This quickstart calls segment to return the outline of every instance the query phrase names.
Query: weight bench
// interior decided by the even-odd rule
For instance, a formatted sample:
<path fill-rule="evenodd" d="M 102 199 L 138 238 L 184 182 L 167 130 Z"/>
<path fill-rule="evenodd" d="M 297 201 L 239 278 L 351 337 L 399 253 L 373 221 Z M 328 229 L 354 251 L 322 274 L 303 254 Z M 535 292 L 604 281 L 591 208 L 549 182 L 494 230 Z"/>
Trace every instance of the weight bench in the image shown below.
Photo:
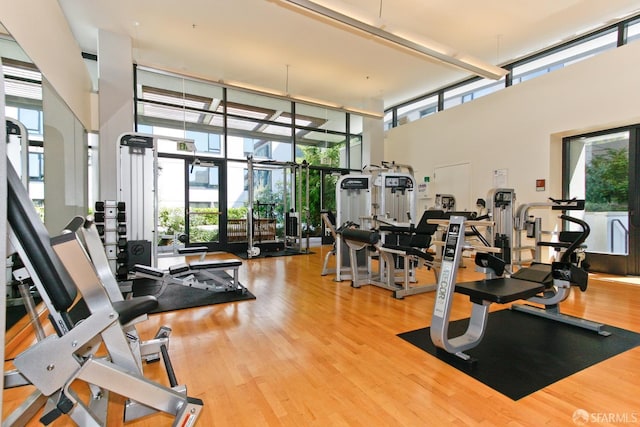
<path fill-rule="evenodd" d="M 468 221 L 462 216 L 451 216 L 445 237 L 445 244 L 439 280 L 438 282 L 430 332 L 431 339 L 436 347 L 467 361 L 472 360 L 464 351 L 476 347 L 483 338 L 488 320 L 489 306 L 493 303 L 505 304 L 516 300 L 533 296 L 545 289 L 543 284 L 516 279 L 502 278 L 496 279 L 492 278 L 479 281 L 456 284 L 457 272 L 465 240 L 465 226 L 489 226 L 493 223 L 486 221 Z M 463 334 L 456 337 L 449 337 L 448 330 L 454 292 L 462 293 L 470 297 L 472 304 L 472 311 L 467 329 Z M 476 264 L 482 268 L 492 267 L 499 259 L 489 254 L 478 254 L 476 256 Z"/>
<path fill-rule="evenodd" d="M 50 239 L 25 189 L 12 166 L 7 159 L 7 214 L 9 226 L 9 243 L 18 253 L 31 274 L 42 283 L 41 296 L 47 303 L 56 334 L 48 336 L 21 353 L 13 360 L 16 370 L 5 372 L 5 385 L 16 386 L 31 384 L 37 389 L 21 406 L 4 421 L 4 425 L 23 424 L 37 413 L 37 409 L 47 402 L 41 422 L 48 424 L 65 413 L 78 425 L 105 426 L 109 390 L 130 398 L 125 405 L 125 420 L 129 421 L 160 410 L 174 416 L 174 426 L 192 425 L 197 421 L 203 404 L 201 400 L 188 397 L 184 386 L 177 385 L 166 347 L 161 348 L 171 387 L 166 387 L 145 378 L 142 374 L 140 359 L 133 352 L 123 326 L 143 316 L 158 305 L 155 297 L 142 297 L 129 300 L 111 301 L 77 234 L 72 232 Z M 87 402 L 83 401 L 71 386 L 77 387 L 76 379 L 88 385 L 90 397 Z M 81 319 L 74 320 L 71 310 L 82 302 L 89 313 Z M 104 345 L 108 358 L 97 357 L 96 351 Z"/>
<path fill-rule="evenodd" d="M 223 259 L 219 260 L 210 260 L 179 264 L 169 267 L 167 271 L 153 267 L 135 264 L 133 270 L 137 278 L 146 278 L 158 281 L 162 284 L 160 291 L 154 296 L 159 297 L 166 289 L 168 285 L 178 285 L 196 288 L 214 292 L 237 292 L 244 294 L 248 291 L 238 280 L 238 274 L 239 268 L 242 264 L 242 261 L 234 259 Z"/>
<path fill-rule="evenodd" d="M 475 262 L 479 269 L 487 275 L 486 279 L 472 282 L 456 283 L 457 271 L 463 247 L 466 225 L 491 225 L 492 223 L 477 221 L 467 221 L 462 216 L 452 216 L 446 234 L 442 266 L 437 289 L 430 332 L 431 338 L 435 346 L 466 361 L 472 360 L 464 351 L 475 347 L 481 342 L 486 329 L 490 304 L 507 304 L 517 300 L 544 301 L 544 294 L 549 288 L 548 284 L 514 277 L 495 277 L 504 274 L 505 261 L 489 253 L 477 253 Z M 457 337 L 450 337 L 448 333 L 449 321 L 454 291 L 469 296 L 472 303 L 472 311 L 466 331 Z M 551 266 L 553 285 L 562 290 L 571 287 L 573 269 L 565 262 L 558 262 Z M 595 331 L 607 336 L 608 332 L 601 330 L 601 325 L 581 319 L 550 313 L 545 314 L 531 313 Z M 516 309 L 517 303 L 510 307 Z M 494 248 L 484 248 L 489 251 Z"/>
<path fill-rule="evenodd" d="M 545 286 L 539 283 L 509 278 L 496 278 L 455 284 L 455 292 L 469 296 L 472 303 L 472 310 L 467 329 L 461 336 L 449 338 L 448 333 L 450 306 L 451 302 L 436 304 L 430 331 L 432 341 L 438 347 L 466 361 L 472 360 L 464 351 L 476 347 L 483 339 L 487 324 L 490 305 L 494 303 L 501 304 L 507 304 L 522 299 L 527 299 L 536 295 L 544 290 Z M 445 301 L 453 297 L 447 290 L 439 287 L 437 291 L 437 301 Z"/>

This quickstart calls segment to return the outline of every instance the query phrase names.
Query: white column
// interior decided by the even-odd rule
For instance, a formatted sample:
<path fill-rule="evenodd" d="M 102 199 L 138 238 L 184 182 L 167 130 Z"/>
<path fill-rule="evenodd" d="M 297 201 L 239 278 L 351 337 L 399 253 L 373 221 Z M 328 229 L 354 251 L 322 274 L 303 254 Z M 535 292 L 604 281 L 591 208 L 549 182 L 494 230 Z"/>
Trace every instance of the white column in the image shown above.
<path fill-rule="evenodd" d="M 384 159 L 384 119 L 378 118 L 363 117 L 362 163 L 361 167 L 363 167 L 374 164 L 380 165 L 382 160 L 395 160 L 393 159 Z M 384 105 L 382 99 L 370 99 L 367 104 L 366 109 L 370 111 L 378 111 L 382 113 L 384 109 Z"/>
<path fill-rule="evenodd" d="M 88 169 L 87 134 L 80 122 L 61 99 L 48 81 L 43 79 L 44 157 L 44 190 L 45 224 L 50 234 L 54 235 L 59 233 L 75 215 L 87 216 L 87 183 Z"/>
<path fill-rule="evenodd" d="M 134 130 L 134 109 L 133 66 L 131 38 L 100 29 L 98 33 L 99 107 L 100 138 L 99 145 L 99 194 L 95 200 L 117 200 L 119 175 L 118 160 L 118 137 L 125 132 L 130 132 Z"/>

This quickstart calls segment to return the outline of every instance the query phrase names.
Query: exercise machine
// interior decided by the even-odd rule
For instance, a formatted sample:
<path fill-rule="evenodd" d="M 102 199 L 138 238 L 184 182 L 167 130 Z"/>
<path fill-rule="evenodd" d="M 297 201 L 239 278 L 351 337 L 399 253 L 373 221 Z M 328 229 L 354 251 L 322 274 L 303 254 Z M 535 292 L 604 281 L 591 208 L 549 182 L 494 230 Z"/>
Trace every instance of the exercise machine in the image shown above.
<path fill-rule="evenodd" d="M 165 271 L 157 268 L 158 205 L 157 176 L 158 168 L 157 145 L 156 136 L 136 133 L 127 133 L 120 136 L 120 162 L 119 201 L 108 204 L 101 215 L 106 217 L 108 211 L 120 205 L 127 206 L 126 219 L 126 227 L 118 224 L 117 228 L 125 228 L 128 245 L 134 243 L 144 252 L 145 247 L 151 249 L 150 265 L 130 262 L 128 266 L 135 276 L 150 278 L 162 281 L 162 293 L 168 284 L 177 284 L 215 291 L 247 291 L 237 280 L 237 272 L 241 262 L 236 260 L 220 261 L 204 261 L 207 248 L 198 246 L 177 249 L 177 255 L 200 255 L 200 262 L 176 265 Z M 115 239 L 105 239 L 105 246 L 117 246 Z M 221 271 L 233 271 L 228 279 L 217 274 Z M 180 139 L 179 143 L 189 143 Z M 111 260 L 112 268 L 115 261 Z"/>
<path fill-rule="evenodd" d="M 535 217 L 531 211 L 541 209 L 555 211 L 584 211 L 585 199 L 556 199 L 550 198 L 545 202 L 538 202 L 523 204 L 517 208 L 514 220 L 514 264 L 523 265 L 531 262 L 540 263 L 542 259 L 542 247 L 552 247 L 556 252 L 554 258 L 559 259 L 563 250 L 570 246 L 572 242 L 577 239 L 582 231 L 570 230 L 558 232 L 543 230 L 541 217 Z M 574 262 L 579 264 L 584 257 L 584 251 L 577 247 L 575 254 L 581 260 Z M 523 245 L 523 237 L 534 240 L 534 245 Z M 531 251 L 533 256 L 528 259 L 523 259 L 522 252 Z M 551 235 L 551 240 L 543 238 Z M 555 237 L 557 241 L 553 241 Z"/>
<path fill-rule="evenodd" d="M 354 225 L 364 230 L 373 228 L 372 217 L 372 176 L 368 174 L 348 174 L 340 177 L 336 184 L 336 225 L 339 229 L 344 226 Z M 336 256 L 335 281 L 352 280 L 349 250 L 339 231 L 336 236 L 335 250 Z M 368 270 L 370 266 L 370 260 L 362 254 L 358 253 L 360 264 L 366 264 L 364 268 Z"/>
<path fill-rule="evenodd" d="M 443 217 L 444 212 L 428 210 L 424 212 L 416 227 L 411 226 L 406 233 L 408 240 L 402 244 L 392 244 L 383 242 L 379 230 L 363 230 L 347 226 L 338 233 L 349 249 L 351 270 L 351 280 L 352 286 L 357 288 L 366 285 L 372 285 L 384 288 L 392 291 L 392 296 L 397 299 L 402 299 L 406 296 L 432 291 L 436 288 L 436 284 L 416 284 L 413 274 L 416 268 L 423 265 L 433 270 L 437 281 L 437 274 L 435 256 L 429 250 L 433 234 L 437 231 L 437 226 L 429 223 L 430 219 Z M 372 272 L 371 260 L 374 255 L 378 257 L 378 272 Z M 358 263 L 362 259 L 366 260 L 369 265 L 363 266 Z M 359 257 L 360 252 L 365 255 Z"/>
<path fill-rule="evenodd" d="M 351 269 L 351 287 L 358 288 L 364 285 L 373 285 L 394 291 L 398 288 L 395 285 L 395 278 L 393 274 L 393 268 L 385 269 L 382 265 L 387 264 L 393 265 L 393 256 L 388 252 L 383 252 L 379 250 L 382 244 L 380 234 L 376 231 L 347 227 L 340 232 L 342 240 L 349 249 L 349 257 Z M 378 273 L 373 273 L 371 265 L 371 257 L 375 254 L 379 256 Z M 362 270 L 358 262 L 359 254 L 364 254 L 363 258 L 367 264 Z"/>
<path fill-rule="evenodd" d="M 560 219 L 580 227 L 581 231 L 560 232 L 565 233 L 559 242 L 549 242 L 558 248 L 558 252 L 562 251 L 559 261 L 555 261 L 551 264 L 533 263 L 528 267 L 521 268 L 510 277 L 540 282 L 546 286 L 543 293 L 527 299 L 527 303 L 533 303 L 538 305 L 524 304 L 513 304 L 511 309 L 523 312 L 596 332 L 604 337 L 611 334 L 603 329 L 603 324 L 563 314 L 560 309 L 560 303 L 566 300 L 569 296 L 573 287 L 577 287 L 583 292 L 587 291 L 588 281 L 588 274 L 579 261 L 576 253 L 583 250 L 582 246 L 591 231 L 586 221 L 566 215 L 561 215 Z M 577 202 L 578 207 L 581 202 Z"/>
<path fill-rule="evenodd" d="M 51 321 L 56 333 L 39 341 L 18 355 L 14 360 L 15 371 L 5 372 L 5 385 L 16 386 L 31 384 L 38 389 L 5 422 L 20 424 L 35 413 L 33 409 L 47 402 L 42 420 L 45 425 L 63 415 L 69 416 L 77 425 L 105 426 L 108 392 L 112 391 L 129 398 L 125 405 L 125 420 L 132 420 L 160 410 L 174 416 L 174 426 L 192 425 L 197 421 L 203 402 L 186 396 L 186 388 L 177 384 L 166 346 L 160 346 L 171 387 L 166 387 L 146 379 L 142 374 L 140 358 L 132 351 L 131 342 L 124 328 L 157 306 L 157 300 L 151 296 L 117 301 L 110 299 L 76 232 L 71 231 L 50 239 L 11 163 L 7 160 L 7 171 L 9 243 L 21 256 L 26 266 L 43 286 L 42 297 L 50 308 Z M 83 401 L 75 390 L 77 380 L 87 385 L 90 392 L 89 401 Z M 78 319 L 74 312 L 80 302 L 85 305 L 87 313 Z M 97 357 L 96 353 L 102 342 L 109 358 Z"/>
<path fill-rule="evenodd" d="M 109 259 L 103 248 L 101 237 L 91 216 L 84 218 L 76 215 L 65 228 L 64 233 L 75 233 L 89 257 L 98 277 L 111 303 L 119 304 L 124 300 L 122 283 L 119 283 L 111 271 Z M 162 353 L 161 347 L 169 348 L 169 338 L 172 329 L 166 325 L 159 328 L 153 339 L 141 340 L 134 325 L 148 318 L 145 314 L 129 324 L 122 326 L 129 340 L 130 348 L 138 360 L 149 363 L 159 361 Z M 49 307 L 49 312 L 55 312 L 55 307 Z M 142 364 L 140 363 L 138 368 L 142 369 Z M 46 288 L 41 288 L 46 294 Z"/>
<path fill-rule="evenodd" d="M 409 173 L 392 170 L 379 169 L 373 171 L 372 215 L 375 221 L 379 221 L 383 223 L 404 224 L 409 224 L 415 221 L 416 217 L 415 204 L 415 195 L 414 190 L 415 184 L 413 175 Z"/>
<path fill-rule="evenodd" d="M 457 273 L 465 241 L 465 231 L 467 226 L 492 226 L 491 222 L 485 221 L 468 221 L 462 216 L 452 216 L 448 222 L 436 294 L 430 330 L 430 337 L 435 346 L 466 361 L 470 361 L 471 357 L 464 352 L 477 346 L 483 338 L 487 324 L 490 305 L 494 303 L 505 304 L 520 299 L 525 299 L 533 296 L 544 290 L 543 284 L 521 280 L 495 276 L 503 273 L 495 264 L 504 266 L 500 259 L 488 253 L 488 256 L 476 253 L 476 264 L 485 269 L 489 278 L 475 282 L 457 283 Z M 449 337 L 449 324 L 454 292 L 458 292 L 469 296 L 472 303 L 472 310 L 467 329 L 463 334 L 455 337 Z M 493 251 L 499 253 L 499 249 L 486 247 L 474 248 L 478 251 Z M 497 271 L 492 272 L 488 270 L 493 266 Z"/>
<path fill-rule="evenodd" d="M 336 281 L 351 279 L 356 287 L 366 282 L 392 290 L 397 298 L 434 289 L 428 287 L 410 285 L 416 282 L 415 268 L 425 264 L 429 269 L 434 266 L 432 254 L 427 251 L 433 234 L 430 226 L 420 220 L 416 227 L 416 203 L 415 183 L 412 167 L 384 161 L 381 166 L 371 166 L 365 169 L 365 173 L 344 175 L 338 180 L 336 188 L 337 226 L 348 234 L 348 239 L 338 230 L 335 248 L 336 262 Z M 363 238 L 366 243 L 370 238 L 376 240 L 376 244 L 357 248 L 364 242 L 359 242 L 357 238 Z M 370 236 L 366 238 L 362 232 L 353 234 L 349 229 L 355 226 L 364 232 L 369 232 Z M 379 257 L 378 272 L 373 272 L 372 257 Z M 333 251 L 327 255 L 323 272 L 327 271 L 326 264 Z M 396 277 L 396 271 L 404 271 L 401 276 Z M 351 274 L 345 273 L 349 268 Z M 396 283 L 403 283 L 399 287 Z"/>
<path fill-rule="evenodd" d="M 158 160 L 155 136 L 135 133 L 127 133 L 119 136 L 118 193 L 118 202 L 122 202 L 127 207 L 126 230 L 126 240 L 151 241 L 151 265 L 155 266 L 157 261 L 157 249 L 156 238 L 158 234 Z"/>
<path fill-rule="evenodd" d="M 145 278 L 160 282 L 162 288 L 154 295 L 157 297 L 161 296 L 169 285 L 177 285 L 195 288 L 213 292 L 236 292 L 240 294 L 246 294 L 247 288 L 238 281 L 238 271 L 243 262 L 236 259 L 221 259 L 217 260 L 208 260 L 178 264 L 170 267 L 166 270 L 138 264 L 134 265 L 133 271 L 135 276 L 133 287 L 136 279 Z"/>
<path fill-rule="evenodd" d="M 324 211 L 321 211 L 321 220 L 322 220 L 326 230 L 328 230 L 333 240 L 333 244 L 332 248 L 325 256 L 321 273 L 321 277 L 330 274 L 336 274 L 337 266 L 332 268 L 329 267 L 329 263 L 332 257 L 336 258 L 338 240 L 338 236 L 336 222 L 336 218 L 333 212 L 328 210 Z"/>
<path fill-rule="evenodd" d="M 157 266 L 158 254 L 158 241 L 160 237 L 158 230 L 159 219 L 158 192 L 158 159 L 157 136 L 140 133 L 123 133 L 119 138 L 118 189 L 118 203 L 124 203 L 127 209 L 126 218 L 126 232 L 124 236 L 129 241 L 148 242 L 151 252 L 150 258 L 152 267 Z M 207 250 L 206 246 L 193 246 L 191 247 L 177 248 L 174 253 L 162 254 L 166 256 L 186 255 L 206 254 Z M 173 140 L 180 146 L 192 147 L 195 153 L 195 145 L 192 140 L 171 138 L 162 136 L 162 139 Z"/>
<path fill-rule="evenodd" d="M 501 251 L 498 256 L 505 262 L 505 268 L 510 271 L 512 263 L 512 253 L 514 222 L 513 215 L 513 209 L 516 199 L 516 195 L 514 189 L 500 188 L 490 189 L 487 196 L 488 208 L 488 216 L 493 221 L 494 225 L 488 228 L 489 240 L 491 246 L 498 247 Z"/>
<path fill-rule="evenodd" d="M 309 227 L 310 223 L 309 200 L 309 165 L 305 160 L 301 163 L 276 161 L 272 160 L 256 160 L 250 155 L 247 159 L 248 200 L 247 205 L 247 240 L 248 244 L 247 253 L 248 258 L 259 256 L 262 250 L 276 251 L 287 250 L 306 254 L 309 250 L 310 237 L 307 229 L 306 239 L 303 235 L 303 225 Z M 280 171 L 282 176 L 283 196 L 281 209 L 271 200 L 262 201 L 256 200 L 254 174 L 258 170 Z M 282 215 L 283 237 L 280 241 L 278 230 L 279 215 Z"/>
<path fill-rule="evenodd" d="M 28 130 L 20 121 L 7 117 L 6 120 L 6 131 L 7 139 L 6 149 L 8 157 L 26 189 L 29 190 L 29 143 Z M 6 264 L 7 270 L 7 277 L 13 277 L 13 280 L 8 283 L 6 289 L 7 301 L 6 299 L 7 306 L 13 306 L 25 304 L 29 304 L 29 286 L 25 279 L 23 271 L 19 264 L 19 260 L 9 257 Z M 25 305 L 28 311 L 30 309 Z"/>
<path fill-rule="evenodd" d="M 445 212 L 451 212 L 455 211 L 456 207 L 456 200 L 454 195 L 450 194 L 435 194 L 435 205 L 433 209 L 437 210 L 441 210 Z"/>
<path fill-rule="evenodd" d="M 456 283 L 459 259 L 464 245 L 465 227 L 472 225 L 477 226 L 492 226 L 485 221 L 468 221 L 463 217 L 455 216 L 450 219 L 447 229 L 443 257 L 431 324 L 431 338 L 435 346 L 468 362 L 471 357 L 464 352 L 477 346 L 481 341 L 487 326 L 489 307 L 493 303 L 506 304 L 522 300 L 544 305 L 544 308 L 527 305 L 512 304 L 511 309 L 520 311 L 594 331 L 605 337 L 610 334 L 602 329 L 604 325 L 560 313 L 558 304 L 568 297 L 572 286 L 579 286 L 582 290 L 586 290 L 587 272 L 569 262 L 571 254 L 588 236 L 589 228 L 583 221 L 563 215 L 561 219 L 575 222 L 583 227 L 583 232 L 566 251 L 561 261 L 544 266 L 544 277 L 549 279 L 539 280 L 542 268 L 534 267 L 530 270 L 524 269 L 519 270 L 528 273 L 505 276 L 506 261 L 496 255 L 502 250 L 494 247 L 475 247 L 476 253 L 475 261 L 477 270 L 485 273 L 485 279 L 471 282 Z M 449 321 L 454 291 L 469 296 L 472 303 L 472 311 L 467 330 L 460 336 L 450 337 L 448 331 Z"/>

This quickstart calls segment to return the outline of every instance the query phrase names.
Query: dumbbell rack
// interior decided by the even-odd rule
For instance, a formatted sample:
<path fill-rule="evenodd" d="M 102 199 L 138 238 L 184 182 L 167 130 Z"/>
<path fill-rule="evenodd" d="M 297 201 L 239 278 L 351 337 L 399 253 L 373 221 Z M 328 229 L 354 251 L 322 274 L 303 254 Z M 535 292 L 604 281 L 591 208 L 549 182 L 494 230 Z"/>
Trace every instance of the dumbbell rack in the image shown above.
<path fill-rule="evenodd" d="M 95 207 L 94 219 L 98 233 L 100 236 L 104 246 L 109 265 L 117 280 L 123 280 L 127 278 L 128 268 L 128 257 L 126 231 L 127 233 L 125 203 L 114 201 L 96 201 Z"/>

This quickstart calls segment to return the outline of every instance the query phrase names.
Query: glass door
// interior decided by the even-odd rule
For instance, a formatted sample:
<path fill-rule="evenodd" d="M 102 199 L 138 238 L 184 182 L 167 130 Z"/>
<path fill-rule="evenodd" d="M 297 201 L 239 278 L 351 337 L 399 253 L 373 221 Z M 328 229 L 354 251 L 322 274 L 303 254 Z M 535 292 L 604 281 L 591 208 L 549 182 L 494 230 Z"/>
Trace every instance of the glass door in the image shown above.
<path fill-rule="evenodd" d="M 223 162 L 217 160 L 197 159 L 191 161 L 185 160 L 186 175 L 188 179 L 185 204 L 186 234 L 186 246 L 206 246 L 209 251 L 221 249 L 226 242 L 226 205 L 225 198 L 221 197 L 221 191 L 224 187 L 222 182 L 223 170 Z"/>
<path fill-rule="evenodd" d="M 580 216 L 591 226 L 591 232 L 586 242 L 590 270 L 622 275 L 633 274 L 640 274 L 639 262 L 640 246 L 638 240 L 638 209 L 640 197 L 636 187 L 639 181 L 638 155 L 638 126 L 567 138 L 564 141 L 564 174 L 565 196 L 585 199 L 585 212 L 568 212 L 572 215 Z"/>
<path fill-rule="evenodd" d="M 168 256 L 177 254 L 178 249 L 184 248 L 186 241 L 185 216 L 185 194 L 184 190 L 185 174 L 185 162 L 182 158 L 158 157 L 158 220 L 157 229 L 159 235 L 157 239 L 157 255 L 162 256 Z"/>

